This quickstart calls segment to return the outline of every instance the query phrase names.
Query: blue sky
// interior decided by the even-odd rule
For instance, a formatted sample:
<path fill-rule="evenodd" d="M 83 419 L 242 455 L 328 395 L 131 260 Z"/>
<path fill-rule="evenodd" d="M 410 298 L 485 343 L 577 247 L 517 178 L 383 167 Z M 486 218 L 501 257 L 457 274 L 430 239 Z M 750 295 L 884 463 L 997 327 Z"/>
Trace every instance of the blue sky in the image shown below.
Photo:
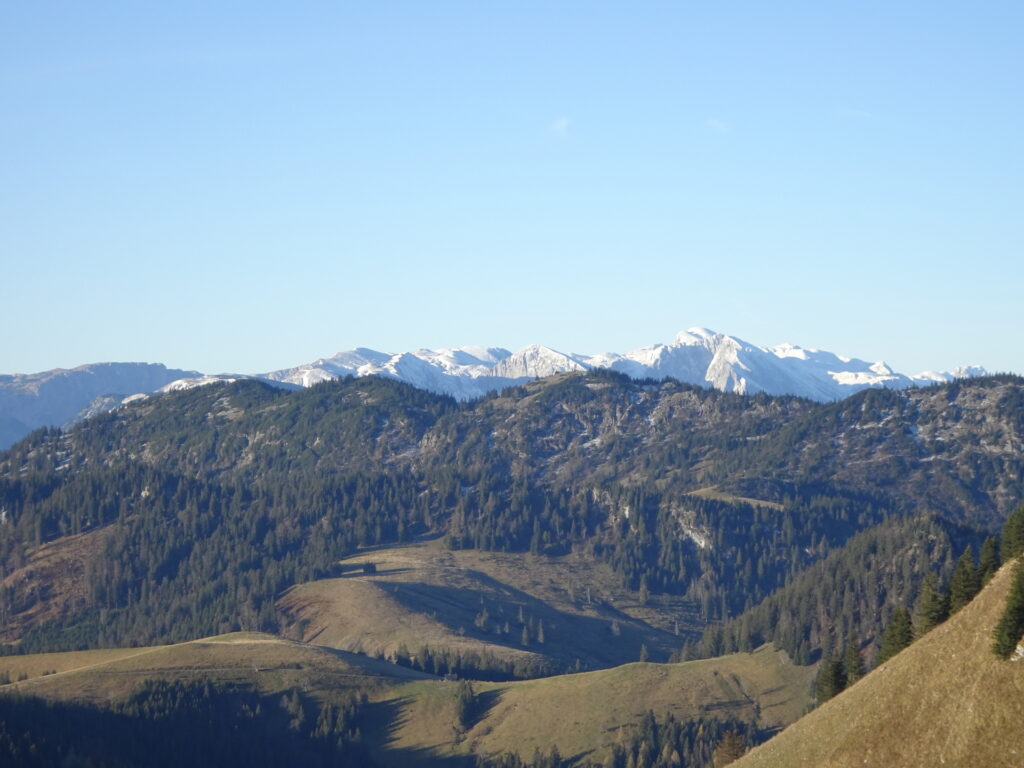
<path fill-rule="evenodd" d="M 0 5 L 0 309 L 5 317 L 0 373 L 27 372 L 104 360 L 142 360 L 210 371 L 270 371 L 361 345 L 389 351 L 479 343 L 516 348 L 535 342 L 575 352 L 619 351 L 670 339 L 680 329 L 699 324 L 766 345 L 787 341 L 888 363 L 906 372 L 971 363 L 1024 373 L 1024 258 L 1023 4 L 706 2 L 53 3 L 44 1 Z"/>

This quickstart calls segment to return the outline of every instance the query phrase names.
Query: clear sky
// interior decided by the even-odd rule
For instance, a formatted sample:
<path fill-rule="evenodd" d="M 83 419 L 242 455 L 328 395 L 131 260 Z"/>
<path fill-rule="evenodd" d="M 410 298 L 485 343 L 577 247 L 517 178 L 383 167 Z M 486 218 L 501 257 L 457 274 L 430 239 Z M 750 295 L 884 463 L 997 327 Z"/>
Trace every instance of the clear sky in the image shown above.
<path fill-rule="evenodd" d="M 680 329 L 700 324 L 765 346 L 788 341 L 888 363 L 905 372 L 971 363 L 1024 373 L 1024 47 L 1022 2 L 365 2 L 36 2 L 0 3 L 0 374 L 111 360 L 143 360 L 208 371 L 258 372 L 296 365 L 360 345 L 388 351 L 473 344 L 518 348 L 536 342 L 569 352 L 621 351 L 669 339 Z"/>

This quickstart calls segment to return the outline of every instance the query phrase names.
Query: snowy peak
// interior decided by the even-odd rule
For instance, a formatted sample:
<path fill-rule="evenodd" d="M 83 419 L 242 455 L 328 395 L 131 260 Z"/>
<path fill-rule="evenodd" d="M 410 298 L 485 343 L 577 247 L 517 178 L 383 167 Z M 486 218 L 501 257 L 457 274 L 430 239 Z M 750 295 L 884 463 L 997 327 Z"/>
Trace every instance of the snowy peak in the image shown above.
<path fill-rule="evenodd" d="M 692 327 L 684 331 L 680 331 L 675 337 L 672 343 L 673 346 L 701 346 L 712 347 L 717 345 L 724 336 L 709 329 L 701 327 Z"/>
<path fill-rule="evenodd" d="M 983 366 L 960 366 L 948 372 L 942 371 L 925 371 L 912 377 L 915 382 L 923 384 L 951 382 L 958 379 L 969 378 L 987 375 L 987 371 Z"/>
<path fill-rule="evenodd" d="M 513 379 L 540 378 L 568 371 L 583 371 L 592 367 L 571 356 L 540 345 L 533 345 L 511 355 L 493 367 L 492 374 L 499 377 Z"/>
<path fill-rule="evenodd" d="M 156 390 L 157 394 L 186 390 L 218 383 L 230 383 L 246 377 L 222 374 L 220 375 L 206 375 L 179 379 L 161 387 Z"/>

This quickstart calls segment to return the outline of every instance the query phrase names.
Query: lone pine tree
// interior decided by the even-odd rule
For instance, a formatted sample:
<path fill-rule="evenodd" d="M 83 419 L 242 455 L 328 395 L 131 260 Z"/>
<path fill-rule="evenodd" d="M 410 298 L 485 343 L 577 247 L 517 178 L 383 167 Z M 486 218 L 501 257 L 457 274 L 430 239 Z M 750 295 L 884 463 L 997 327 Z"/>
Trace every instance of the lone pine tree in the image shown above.
<path fill-rule="evenodd" d="M 1024 634 L 1024 560 L 1019 559 L 1015 567 L 1011 588 L 1007 598 L 1003 614 L 993 633 L 993 652 L 1001 658 L 1006 659 L 1011 655 Z"/>
<path fill-rule="evenodd" d="M 995 537 L 989 537 L 984 540 L 979 558 L 978 572 L 982 586 L 989 582 L 1001 565 L 999 554 L 999 540 Z"/>
<path fill-rule="evenodd" d="M 893 611 L 888 624 L 885 629 L 877 662 L 880 665 L 910 645 L 913 639 L 913 631 L 910 613 L 905 607 L 897 606 Z"/>
<path fill-rule="evenodd" d="M 949 611 L 948 596 L 939 589 L 937 578 L 933 572 L 929 572 L 923 583 L 914 607 L 913 621 L 914 635 L 920 637 L 947 618 Z"/>
<path fill-rule="evenodd" d="M 1003 527 L 1001 543 L 1001 553 L 1003 562 L 1009 562 L 1024 551 L 1024 504 L 1021 504 L 1009 517 Z"/>
<path fill-rule="evenodd" d="M 843 658 L 839 656 L 832 655 L 822 661 L 816 683 L 816 697 L 819 704 L 830 699 L 846 688 L 847 680 Z"/>
<path fill-rule="evenodd" d="M 980 589 L 980 580 L 975 566 L 972 553 L 969 544 L 957 562 L 950 580 L 949 594 L 950 604 L 950 614 L 955 613 L 970 602 Z"/>
<path fill-rule="evenodd" d="M 844 652 L 843 663 L 847 687 L 851 685 L 862 677 L 864 673 L 864 666 L 860 648 L 860 637 L 855 627 L 848 636 Z"/>

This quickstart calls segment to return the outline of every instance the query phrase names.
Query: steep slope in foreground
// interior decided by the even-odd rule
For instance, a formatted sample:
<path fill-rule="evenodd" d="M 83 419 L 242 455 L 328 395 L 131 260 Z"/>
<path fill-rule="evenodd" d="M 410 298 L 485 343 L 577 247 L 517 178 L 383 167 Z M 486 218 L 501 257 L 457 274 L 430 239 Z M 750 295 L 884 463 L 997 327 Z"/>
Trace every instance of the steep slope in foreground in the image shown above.
<path fill-rule="evenodd" d="M 903 768 L 953 766 L 998 768 L 1024 765 L 1024 664 L 999 661 L 990 651 L 992 630 L 1000 618 L 1012 579 L 1012 566 L 1006 566 L 970 605 L 859 682 L 737 762 L 735 768 L 763 768 L 897 766 Z"/>

